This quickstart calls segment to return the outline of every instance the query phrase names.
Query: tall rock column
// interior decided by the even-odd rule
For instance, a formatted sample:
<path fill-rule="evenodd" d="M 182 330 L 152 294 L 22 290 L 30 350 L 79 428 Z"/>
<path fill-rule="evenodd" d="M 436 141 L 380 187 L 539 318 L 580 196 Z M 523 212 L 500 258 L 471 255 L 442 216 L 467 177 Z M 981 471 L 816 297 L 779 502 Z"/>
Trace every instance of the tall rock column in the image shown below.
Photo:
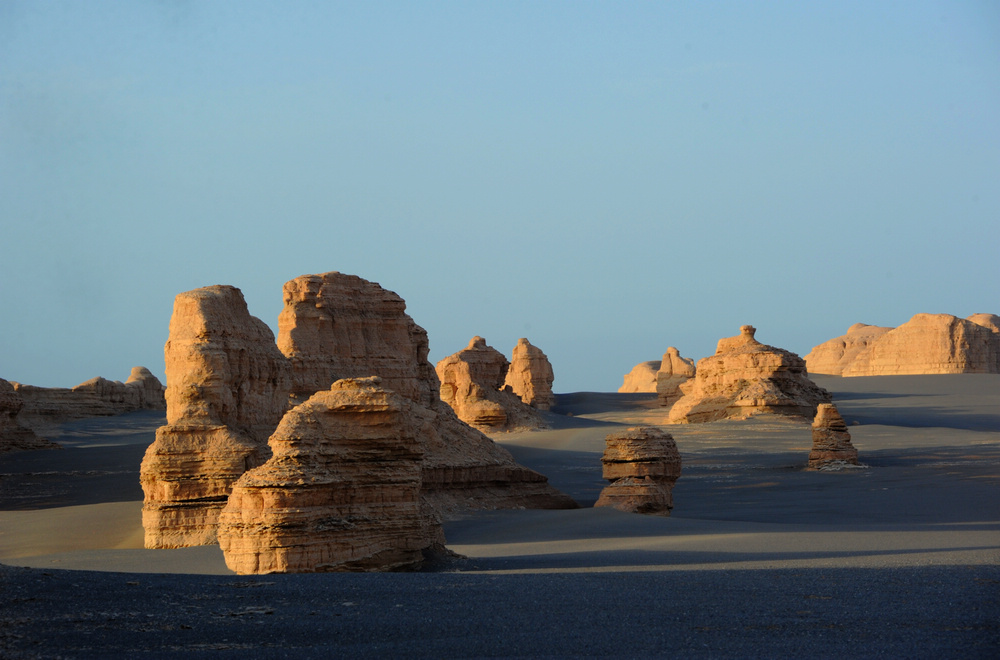
<path fill-rule="evenodd" d="M 606 437 L 606 448 L 602 459 L 603 477 L 612 483 L 603 489 L 594 507 L 608 506 L 628 512 L 668 516 L 673 507 L 672 489 L 681 472 L 681 457 L 672 436 L 655 427 L 634 427 L 623 431 L 610 434 Z"/>
<path fill-rule="evenodd" d="M 848 465 L 858 466 L 858 450 L 852 445 L 850 436 L 845 422 L 834 404 L 830 403 L 819 404 L 816 416 L 812 424 L 812 437 L 813 443 L 808 462 L 808 469 L 834 469 Z"/>
<path fill-rule="evenodd" d="M 503 385 L 508 388 L 526 404 L 536 409 L 546 411 L 550 409 L 555 402 L 552 387 L 554 380 L 554 374 L 551 364 L 543 351 L 529 342 L 527 338 L 520 338 L 513 350 L 511 359 Z"/>

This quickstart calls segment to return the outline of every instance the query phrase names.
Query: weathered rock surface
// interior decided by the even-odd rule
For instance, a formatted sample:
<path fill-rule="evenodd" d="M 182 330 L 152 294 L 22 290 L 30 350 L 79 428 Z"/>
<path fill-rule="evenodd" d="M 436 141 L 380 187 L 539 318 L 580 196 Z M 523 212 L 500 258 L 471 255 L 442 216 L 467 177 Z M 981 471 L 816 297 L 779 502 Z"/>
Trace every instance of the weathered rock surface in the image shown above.
<path fill-rule="evenodd" d="M 820 374 L 841 375 L 844 369 L 881 337 L 893 328 L 868 325 L 862 323 L 858 323 L 851 326 L 845 335 L 830 340 L 814 347 L 804 358 L 809 373 Z"/>
<path fill-rule="evenodd" d="M 772 413 L 813 418 L 817 404 L 830 402 L 831 394 L 808 379 L 804 361 L 794 353 L 760 343 L 755 338 L 755 328 L 748 325 L 741 327 L 741 335 L 720 339 L 715 355 L 700 360 L 697 365 L 695 377 L 681 386 L 682 396 L 669 411 L 669 423 L 695 423 L 726 419 L 743 419 L 762 413 Z"/>
<path fill-rule="evenodd" d="M 239 574 L 403 569 L 421 564 L 425 554 L 444 548 L 444 536 L 439 521 L 421 504 L 422 444 L 419 437 L 432 431 L 423 427 L 433 423 L 435 414 L 381 387 L 380 378 L 340 380 L 288 412 L 269 441 L 273 456 L 264 464 L 249 471 L 239 478 L 220 516 L 218 538 L 228 567 Z"/>
<path fill-rule="evenodd" d="M 858 466 L 858 453 L 856 448 L 852 445 L 847 426 L 834 404 L 830 403 L 823 403 L 818 406 L 816 416 L 812 424 L 812 438 L 813 444 L 808 461 L 808 469 L 835 469 L 850 465 Z"/>
<path fill-rule="evenodd" d="M 533 345 L 525 338 L 520 338 L 513 350 L 512 357 L 504 382 L 504 387 L 507 387 L 526 404 L 538 410 L 548 411 L 552 406 L 555 399 L 552 388 L 554 380 L 554 374 L 551 364 L 543 351 Z"/>
<path fill-rule="evenodd" d="M 980 323 L 946 314 L 917 314 L 906 323 L 886 333 L 873 342 L 843 369 L 842 376 L 863 376 L 968 373 L 1000 373 L 1000 334 L 992 330 L 985 315 L 977 315 Z"/>
<path fill-rule="evenodd" d="M 147 449 L 139 474 L 144 493 L 143 523 L 147 548 L 167 548 L 214 543 L 218 518 L 236 480 L 248 469 L 262 463 L 271 455 L 267 442 L 287 408 L 291 382 L 289 365 L 275 345 L 273 333 L 263 322 L 249 314 L 242 292 L 231 286 L 210 286 L 177 295 L 164 352 L 167 378 L 167 425 L 157 430 L 155 442 Z"/>
<path fill-rule="evenodd" d="M 967 320 L 984 327 L 995 333 L 1000 333 L 1000 316 L 994 314 L 980 313 L 979 313 L 968 316 Z"/>
<path fill-rule="evenodd" d="M 606 438 L 606 448 L 602 458 L 603 478 L 612 482 L 602 490 L 595 507 L 608 506 L 627 512 L 662 515 L 669 515 L 673 506 L 672 489 L 681 472 L 681 458 L 675 442 L 670 435 L 655 427 L 635 427 L 609 434 Z"/>
<path fill-rule="evenodd" d="M 657 374 L 661 366 L 661 361 L 646 361 L 635 365 L 623 378 L 623 383 L 618 390 L 619 393 L 649 393 L 656 392 L 657 382 Z"/>
<path fill-rule="evenodd" d="M 660 363 L 660 366 L 656 374 L 656 389 L 659 405 L 664 406 L 671 406 L 683 395 L 679 387 L 695 376 L 695 370 L 694 359 L 680 357 L 678 349 L 669 346 Z"/>
<path fill-rule="evenodd" d="M 11 451 L 60 448 L 59 446 L 40 437 L 30 428 L 20 423 L 18 416 L 24 405 L 21 397 L 10 382 L 0 378 L 0 453 Z"/>

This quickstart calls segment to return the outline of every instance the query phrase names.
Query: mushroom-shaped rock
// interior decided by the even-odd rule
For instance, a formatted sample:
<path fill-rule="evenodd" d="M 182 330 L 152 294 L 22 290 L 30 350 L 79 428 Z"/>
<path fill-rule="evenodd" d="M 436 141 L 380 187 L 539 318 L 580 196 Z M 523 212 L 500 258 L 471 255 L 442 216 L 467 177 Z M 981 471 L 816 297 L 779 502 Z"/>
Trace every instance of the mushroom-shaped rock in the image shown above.
<path fill-rule="evenodd" d="M 603 477 L 611 483 L 603 489 L 595 507 L 608 506 L 624 511 L 668 516 L 673 507 L 672 492 L 674 484 L 681 474 L 681 457 L 672 436 L 655 427 L 634 427 L 623 431 L 610 434 L 606 437 L 606 448 L 602 459 Z"/>
<path fill-rule="evenodd" d="M 549 410 L 555 401 L 552 388 L 554 377 L 552 366 L 544 352 L 534 346 L 525 338 L 520 338 L 513 350 L 511 361 L 504 380 L 504 387 L 507 387 L 526 404 L 538 410 Z"/>
<path fill-rule="evenodd" d="M 695 365 L 693 359 L 680 357 L 678 349 L 669 346 L 660 363 L 660 366 L 656 374 L 656 388 L 659 406 L 672 406 L 682 395 L 680 386 L 695 376 Z"/>
<path fill-rule="evenodd" d="M 813 469 L 834 469 L 848 465 L 858 465 L 858 451 L 853 445 L 845 422 L 834 404 L 830 403 L 823 403 L 818 406 L 816 416 L 812 424 L 812 438 L 813 444 L 808 461 L 808 468 Z"/>

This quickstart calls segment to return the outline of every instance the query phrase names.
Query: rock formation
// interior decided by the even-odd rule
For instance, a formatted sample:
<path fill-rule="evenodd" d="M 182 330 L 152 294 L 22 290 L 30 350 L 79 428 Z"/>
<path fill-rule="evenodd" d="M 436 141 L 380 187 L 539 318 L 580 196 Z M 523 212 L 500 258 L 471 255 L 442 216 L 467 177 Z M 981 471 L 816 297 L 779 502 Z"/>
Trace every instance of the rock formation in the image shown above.
<path fill-rule="evenodd" d="M 846 366 L 855 360 L 858 355 L 866 351 L 870 345 L 893 328 L 875 326 L 858 323 L 851 326 L 845 335 L 827 341 L 813 348 L 804 358 L 809 374 L 819 374 L 840 375 Z"/>
<path fill-rule="evenodd" d="M 288 412 L 269 441 L 273 455 L 266 463 L 247 472 L 237 481 L 219 519 L 219 540 L 228 568 L 240 574 L 402 569 L 420 565 L 425 553 L 444 548 L 444 538 L 439 521 L 421 506 L 421 463 L 423 451 L 420 439 L 435 416 L 429 411 L 383 388 L 378 378 L 340 380 Z"/>
<path fill-rule="evenodd" d="M 205 544 L 215 542 L 217 517 L 237 479 L 248 469 L 262 463 L 271 455 L 266 441 L 286 410 L 291 382 L 289 365 L 274 343 L 273 333 L 263 322 L 249 314 L 242 292 L 232 286 L 211 286 L 179 294 L 175 300 L 168 338 L 164 349 L 167 379 L 167 425 L 158 429 L 155 442 L 147 449 L 139 475 L 144 492 L 143 521 L 146 548 L 166 548 Z"/>
<path fill-rule="evenodd" d="M 969 316 L 966 320 L 986 328 L 995 333 L 1000 333 L 1000 317 L 994 314 L 978 313 Z"/>
<path fill-rule="evenodd" d="M 525 338 L 520 338 L 513 350 L 512 357 L 504 382 L 505 389 L 507 387 L 526 404 L 538 410 L 546 411 L 551 408 L 555 400 L 552 388 L 554 377 L 552 366 L 544 352 L 534 346 Z"/>
<path fill-rule="evenodd" d="M 681 396 L 680 386 L 695 376 L 695 365 L 693 359 L 681 357 L 678 350 L 674 347 L 669 346 L 660 363 L 660 367 L 656 374 L 656 389 L 659 405 L 664 406 L 672 406 Z"/>
<path fill-rule="evenodd" d="M 618 390 L 619 393 L 649 393 L 656 392 L 657 382 L 657 374 L 661 366 L 661 361 L 646 361 L 635 365 L 629 373 L 625 374 L 622 385 Z"/>
<path fill-rule="evenodd" d="M 504 355 L 488 345 L 482 337 L 475 336 L 465 349 L 443 359 L 436 366 L 436 372 L 440 382 L 440 398 L 455 411 L 459 419 L 480 431 L 496 431 L 544 427 L 545 423 L 537 412 L 508 390 L 502 390 L 509 365 Z"/>
<path fill-rule="evenodd" d="M 10 382 L 0 378 L 0 453 L 11 451 L 24 450 L 59 448 L 59 446 L 37 436 L 33 430 L 21 424 L 17 417 L 23 406 L 23 400 Z"/>
<path fill-rule="evenodd" d="M 819 403 L 830 402 L 831 394 L 808 379 L 804 361 L 794 353 L 762 344 L 754 338 L 755 328 L 748 325 L 741 327 L 741 335 L 720 339 L 715 355 L 698 361 L 695 377 L 681 386 L 682 396 L 669 411 L 669 423 L 688 423 L 707 422 L 722 419 L 742 419 L 762 413 L 774 413 L 812 418 Z"/>
<path fill-rule="evenodd" d="M 858 454 L 857 449 L 853 447 L 846 424 L 833 403 L 823 403 L 818 406 L 817 413 L 812 425 L 812 436 L 813 444 L 808 461 L 808 469 L 835 469 L 849 465 L 858 466 Z"/>
<path fill-rule="evenodd" d="M 595 507 L 610 506 L 623 511 L 648 514 L 669 515 L 673 507 L 672 492 L 674 484 L 681 474 L 681 458 L 674 440 L 670 435 L 655 427 L 634 427 L 623 431 L 609 434 L 606 438 L 606 448 L 602 458 L 603 478 L 612 482 L 603 489 Z"/>

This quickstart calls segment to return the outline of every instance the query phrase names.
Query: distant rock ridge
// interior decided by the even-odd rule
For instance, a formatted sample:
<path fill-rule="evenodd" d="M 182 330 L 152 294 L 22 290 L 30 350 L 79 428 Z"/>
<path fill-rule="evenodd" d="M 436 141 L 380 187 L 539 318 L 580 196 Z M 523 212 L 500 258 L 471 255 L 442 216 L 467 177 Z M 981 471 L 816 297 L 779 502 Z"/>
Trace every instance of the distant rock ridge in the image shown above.
<path fill-rule="evenodd" d="M 529 342 L 527 338 L 520 338 L 512 351 L 512 358 L 504 382 L 504 387 L 508 388 L 526 404 L 538 410 L 549 411 L 555 400 L 553 390 L 554 374 L 551 364 L 543 351 Z"/>
<path fill-rule="evenodd" d="M 669 410 L 668 423 L 690 423 L 707 422 L 722 419 L 743 419 L 763 413 L 771 413 L 812 418 L 819 403 L 831 402 L 831 394 L 808 379 L 804 361 L 794 353 L 760 343 L 755 338 L 755 327 L 743 325 L 739 336 L 719 339 L 716 354 L 698 361 L 695 377 L 680 386 L 682 395 Z"/>
<path fill-rule="evenodd" d="M 23 400 L 12 384 L 6 380 L 0 378 L 0 453 L 12 451 L 43 449 L 57 449 L 58 445 L 40 437 L 30 428 L 24 425 L 19 421 L 18 416 L 24 405 Z"/>
<path fill-rule="evenodd" d="M 603 489 L 594 507 L 608 506 L 627 512 L 669 516 L 673 507 L 672 490 L 681 473 L 681 457 L 672 436 L 655 427 L 634 427 L 610 434 L 606 438 L 606 447 L 602 459 L 602 477 L 611 483 Z"/>
<path fill-rule="evenodd" d="M 906 323 L 896 328 L 881 328 L 856 324 L 849 329 L 847 334 L 814 347 L 805 358 L 810 372 L 848 377 L 863 376 L 965 373 L 1000 373 L 1000 318 L 992 314 L 975 314 L 965 319 L 946 314 L 917 314 Z"/>

